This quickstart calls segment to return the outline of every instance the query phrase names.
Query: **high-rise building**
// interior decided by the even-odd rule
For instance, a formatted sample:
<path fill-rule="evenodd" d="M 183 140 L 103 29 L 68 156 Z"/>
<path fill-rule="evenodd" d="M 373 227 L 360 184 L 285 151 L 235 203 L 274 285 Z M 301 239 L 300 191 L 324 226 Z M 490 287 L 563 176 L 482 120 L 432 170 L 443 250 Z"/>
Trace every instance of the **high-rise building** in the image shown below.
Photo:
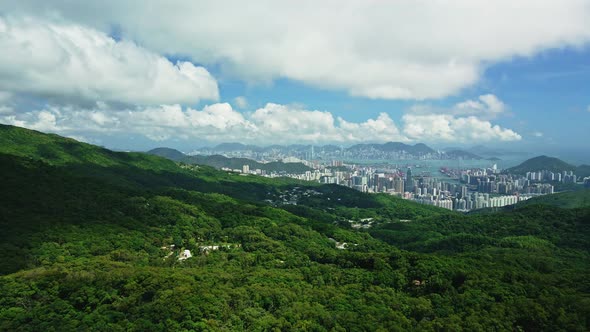
<path fill-rule="evenodd" d="M 404 183 L 402 179 L 403 178 L 397 177 L 394 180 L 394 188 L 395 192 L 402 193 L 404 193 Z"/>
<path fill-rule="evenodd" d="M 413 184 L 412 173 L 411 168 L 408 168 L 406 173 L 406 177 L 405 190 L 407 191 L 411 191 L 413 188 Z"/>
<path fill-rule="evenodd" d="M 467 196 L 468 189 L 467 186 L 461 186 L 461 198 L 465 199 Z"/>

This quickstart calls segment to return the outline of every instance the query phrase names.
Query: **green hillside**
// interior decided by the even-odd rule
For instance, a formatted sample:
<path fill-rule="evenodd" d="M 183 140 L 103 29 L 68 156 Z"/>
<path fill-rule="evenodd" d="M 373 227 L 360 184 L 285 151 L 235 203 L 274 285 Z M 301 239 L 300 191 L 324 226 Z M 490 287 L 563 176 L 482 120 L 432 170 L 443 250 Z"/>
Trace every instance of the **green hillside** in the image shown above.
<path fill-rule="evenodd" d="M 177 150 L 169 148 L 162 147 L 160 148 L 156 148 L 151 150 L 147 152 L 149 154 L 158 156 L 170 159 L 174 161 L 181 161 L 187 157 L 185 154 Z"/>
<path fill-rule="evenodd" d="M 584 189 L 582 190 L 558 193 L 550 195 L 546 195 L 538 197 L 533 198 L 529 200 L 518 203 L 518 206 L 537 205 L 550 205 L 559 207 L 564 208 L 569 208 L 590 207 L 590 189 Z"/>
<path fill-rule="evenodd" d="M 0 124 L 0 153 L 29 158 L 37 159 L 51 165 L 90 165 L 104 167 L 134 167 L 159 171 L 176 170 L 177 166 L 173 162 L 141 153 L 126 153 L 113 151 L 52 134 L 46 134 L 13 126 L 9 126 Z"/>
<path fill-rule="evenodd" d="M 528 172 L 547 170 L 553 172 L 574 171 L 576 170 L 576 166 L 571 165 L 557 158 L 545 156 L 539 156 L 527 160 L 517 166 L 510 168 L 506 170 L 507 173 L 516 174 L 524 174 Z"/>
<path fill-rule="evenodd" d="M 511 330 L 522 331 L 590 330 L 590 208 L 564 209 L 543 204 L 495 214 L 468 216 L 383 195 L 369 195 L 335 185 L 323 186 L 291 180 L 229 174 L 206 166 L 178 165 L 169 160 L 145 154 L 117 153 L 68 139 L 3 125 L 0 132 L 0 171 L 3 176 L 0 201 L 0 331 L 408 331 Z M 186 248 L 194 256 L 180 262 L 177 258 Z"/>

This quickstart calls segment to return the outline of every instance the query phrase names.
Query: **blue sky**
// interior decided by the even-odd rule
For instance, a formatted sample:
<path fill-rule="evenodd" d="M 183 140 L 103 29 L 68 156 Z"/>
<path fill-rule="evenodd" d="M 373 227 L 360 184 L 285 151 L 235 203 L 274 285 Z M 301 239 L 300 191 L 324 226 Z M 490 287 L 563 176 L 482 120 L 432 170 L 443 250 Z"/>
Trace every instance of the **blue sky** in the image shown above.
<path fill-rule="evenodd" d="M 180 2 L 173 8 L 165 1 L 153 1 L 149 7 L 137 0 L 84 3 L 0 0 L 0 104 L 0 122 L 58 134 L 117 149 L 146 149 L 157 146 L 170 146 L 187 151 L 201 146 L 233 141 L 263 145 L 296 143 L 349 145 L 361 142 L 403 141 L 409 143 L 423 142 L 436 147 L 484 145 L 575 156 L 589 150 L 590 97 L 587 92 L 590 82 L 590 5 L 579 1 L 522 1 L 517 4 L 499 0 L 492 8 L 484 1 L 423 2 L 407 1 L 386 2 L 344 1 L 281 3 L 266 0 L 251 4 L 227 0 L 211 3 Z"/>
<path fill-rule="evenodd" d="M 590 148 L 590 57 L 590 47 L 547 50 L 532 57 L 515 57 L 488 66 L 477 84 L 467 87 L 455 95 L 423 102 L 441 107 L 448 107 L 463 100 L 470 99 L 486 93 L 493 93 L 509 106 L 510 114 L 495 121 L 500 125 L 517 129 L 526 138 L 518 145 L 540 147 L 547 144 L 559 147 L 566 145 L 576 148 Z M 417 102 L 413 100 L 389 100 L 364 98 L 351 96 L 346 92 L 315 88 L 287 79 L 279 79 L 270 84 L 248 84 L 232 78 L 220 81 L 220 91 L 222 99 L 230 101 L 239 96 L 245 96 L 250 105 L 244 111 L 253 111 L 265 105 L 272 95 L 272 102 L 283 104 L 299 104 L 311 109 L 325 110 L 352 121 L 360 121 L 375 117 L 382 112 L 389 113 L 394 120 L 399 121 L 406 110 Z M 500 144 L 498 141 L 489 144 Z"/>

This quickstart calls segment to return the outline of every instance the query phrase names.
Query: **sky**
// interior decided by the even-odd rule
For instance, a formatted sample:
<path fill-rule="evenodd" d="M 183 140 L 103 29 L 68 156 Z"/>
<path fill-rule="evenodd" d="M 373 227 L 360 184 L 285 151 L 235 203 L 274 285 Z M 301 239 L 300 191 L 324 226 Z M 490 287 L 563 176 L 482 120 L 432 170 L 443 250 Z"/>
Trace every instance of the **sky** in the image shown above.
<path fill-rule="evenodd" d="M 185 151 L 222 142 L 237 142 L 262 145 L 299 143 L 351 145 L 356 143 L 398 141 L 412 144 L 422 142 L 438 148 L 481 145 L 557 153 L 590 151 L 590 0 L 541 1 L 417 1 L 222 1 L 68 1 L 0 0 L 0 122 L 53 133 L 120 150 L 145 150 L 162 145 Z"/>

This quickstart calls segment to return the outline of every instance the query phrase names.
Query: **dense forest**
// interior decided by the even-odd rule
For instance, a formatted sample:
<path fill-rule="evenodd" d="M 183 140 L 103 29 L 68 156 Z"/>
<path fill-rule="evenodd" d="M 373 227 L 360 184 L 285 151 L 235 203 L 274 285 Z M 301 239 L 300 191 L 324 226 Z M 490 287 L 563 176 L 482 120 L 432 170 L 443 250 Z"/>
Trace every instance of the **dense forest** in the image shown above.
<path fill-rule="evenodd" d="M 9 126 L 0 126 L 0 169 L 2 176 L 0 207 L 0 331 L 413 331 L 590 331 L 590 208 L 587 191 L 547 197 L 499 212 L 468 215 L 417 204 L 386 195 L 368 195 L 340 186 L 232 174 L 204 166 L 184 164 L 148 154 L 114 152 L 70 139 Z M 571 196 L 582 197 L 571 204 Z M 189 249 L 192 257 L 181 256 Z"/>

